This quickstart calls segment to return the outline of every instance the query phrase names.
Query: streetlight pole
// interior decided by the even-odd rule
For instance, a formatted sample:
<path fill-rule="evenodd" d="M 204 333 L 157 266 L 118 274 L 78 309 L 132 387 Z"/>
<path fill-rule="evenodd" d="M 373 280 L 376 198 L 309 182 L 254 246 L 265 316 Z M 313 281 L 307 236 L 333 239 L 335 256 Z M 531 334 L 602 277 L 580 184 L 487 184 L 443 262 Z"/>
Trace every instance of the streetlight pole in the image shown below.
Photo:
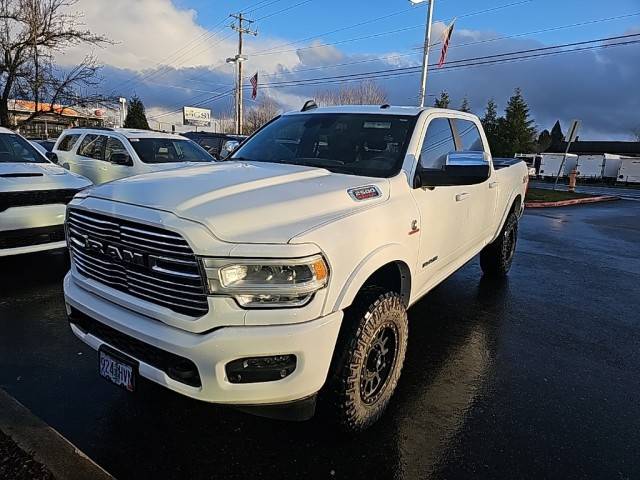
<path fill-rule="evenodd" d="M 427 77 L 428 75 L 428 60 L 432 26 L 433 10 L 435 0 L 428 0 L 429 5 L 428 5 L 426 22 L 425 37 L 423 51 L 423 61 L 422 70 L 421 87 L 419 97 L 420 107 L 425 107 Z M 420 3 L 424 0 L 414 1 L 416 0 L 409 0 L 414 4 Z"/>

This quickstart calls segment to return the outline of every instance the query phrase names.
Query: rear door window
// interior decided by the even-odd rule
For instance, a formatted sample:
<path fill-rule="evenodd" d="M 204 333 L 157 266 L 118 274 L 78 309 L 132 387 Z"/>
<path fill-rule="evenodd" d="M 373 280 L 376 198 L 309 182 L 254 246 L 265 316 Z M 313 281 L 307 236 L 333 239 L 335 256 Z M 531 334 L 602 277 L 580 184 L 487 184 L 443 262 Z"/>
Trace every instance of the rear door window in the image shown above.
<path fill-rule="evenodd" d="M 60 141 L 57 149 L 61 151 L 68 151 L 72 150 L 72 149 L 79 138 L 81 134 L 65 134 Z"/>
<path fill-rule="evenodd" d="M 104 149 L 107 137 L 103 135 L 87 134 L 84 138 L 78 150 L 78 154 L 82 156 L 91 158 L 99 160 L 104 160 Z"/>
<path fill-rule="evenodd" d="M 123 153 L 128 154 L 126 148 L 121 141 L 116 138 L 112 137 L 108 137 L 106 144 L 104 158 L 106 161 L 110 161 L 112 153 Z"/>

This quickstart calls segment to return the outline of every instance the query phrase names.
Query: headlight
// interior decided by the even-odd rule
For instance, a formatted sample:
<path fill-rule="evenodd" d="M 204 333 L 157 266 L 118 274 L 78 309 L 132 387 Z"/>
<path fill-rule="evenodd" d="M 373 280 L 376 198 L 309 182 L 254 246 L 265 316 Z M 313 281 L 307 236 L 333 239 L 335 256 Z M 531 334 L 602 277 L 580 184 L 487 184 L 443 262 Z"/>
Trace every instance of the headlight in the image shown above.
<path fill-rule="evenodd" d="M 209 293 L 213 295 L 232 295 L 240 305 L 247 308 L 276 307 L 291 307 L 305 305 L 312 297 L 315 292 L 327 284 L 329 272 L 326 263 L 321 255 L 296 259 L 241 259 L 219 258 L 203 258 L 202 262 L 207 277 Z"/>

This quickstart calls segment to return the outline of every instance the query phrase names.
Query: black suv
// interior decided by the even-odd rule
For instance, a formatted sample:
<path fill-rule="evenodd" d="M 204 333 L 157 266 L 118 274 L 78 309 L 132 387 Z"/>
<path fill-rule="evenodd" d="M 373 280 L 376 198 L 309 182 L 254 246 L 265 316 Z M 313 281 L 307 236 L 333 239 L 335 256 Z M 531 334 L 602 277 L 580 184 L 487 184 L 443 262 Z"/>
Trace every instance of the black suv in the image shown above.
<path fill-rule="evenodd" d="M 197 143 L 218 160 L 225 158 L 229 152 L 224 150 L 225 145 L 230 141 L 236 142 L 240 143 L 246 139 L 247 135 L 239 135 L 219 133 L 209 132 L 197 132 L 193 131 L 191 132 L 181 133 L 181 135 Z"/>

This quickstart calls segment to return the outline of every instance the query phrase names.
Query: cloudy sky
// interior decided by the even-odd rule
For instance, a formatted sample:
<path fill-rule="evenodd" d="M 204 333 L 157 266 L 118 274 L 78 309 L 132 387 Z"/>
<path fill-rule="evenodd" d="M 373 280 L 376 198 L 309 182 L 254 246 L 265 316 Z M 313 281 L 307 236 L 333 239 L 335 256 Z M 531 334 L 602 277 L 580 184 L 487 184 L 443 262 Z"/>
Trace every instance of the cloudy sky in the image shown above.
<path fill-rule="evenodd" d="M 106 35 L 116 43 L 93 51 L 102 63 L 102 91 L 128 97 L 135 93 L 142 98 L 152 121 L 181 124 L 181 106 L 196 105 L 212 109 L 215 116 L 228 111 L 232 101 L 233 67 L 224 60 L 236 53 L 237 35 L 229 29 L 229 13 L 242 11 L 256 22 L 251 26 L 258 31 L 258 37 L 245 36 L 246 78 L 259 71 L 261 87 L 259 95 L 273 97 L 285 110 L 296 108 L 320 90 L 336 88 L 351 75 L 420 65 L 426 4 L 412 7 L 407 0 L 79 0 L 74 8 L 83 13 L 85 23 L 92 31 Z M 584 50 L 516 61 L 431 70 L 427 93 L 434 96 L 446 88 L 455 106 L 467 95 L 475 112 L 481 115 L 488 99 L 494 97 L 501 109 L 515 87 L 521 87 L 539 129 L 550 128 L 557 118 L 565 125 L 574 117 L 583 120 L 582 139 L 631 139 L 631 131 L 640 126 L 640 43 L 592 49 L 593 43 L 573 46 Z M 640 0 L 613 0 L 606 2 L 591 0 L 435 0 L 434 41 L 438 40 L 445 25 L 457 17 L 448 60 L 452 62 L 557 45 L 640 33 Z M 415 69 L 373 74 L 394 104 L 415 105 L 420 77 Z M 62 55 L 60 63 L 74 65 L 88 50 L 79 47 Z M 276 85 L 280 82 L 316 79 L 314 84 Z M 618 43 L 640 40 L 633 36 L 603 43 Z M 434 46 L 431 61 L 437 60 L 440 46 Z"/>

